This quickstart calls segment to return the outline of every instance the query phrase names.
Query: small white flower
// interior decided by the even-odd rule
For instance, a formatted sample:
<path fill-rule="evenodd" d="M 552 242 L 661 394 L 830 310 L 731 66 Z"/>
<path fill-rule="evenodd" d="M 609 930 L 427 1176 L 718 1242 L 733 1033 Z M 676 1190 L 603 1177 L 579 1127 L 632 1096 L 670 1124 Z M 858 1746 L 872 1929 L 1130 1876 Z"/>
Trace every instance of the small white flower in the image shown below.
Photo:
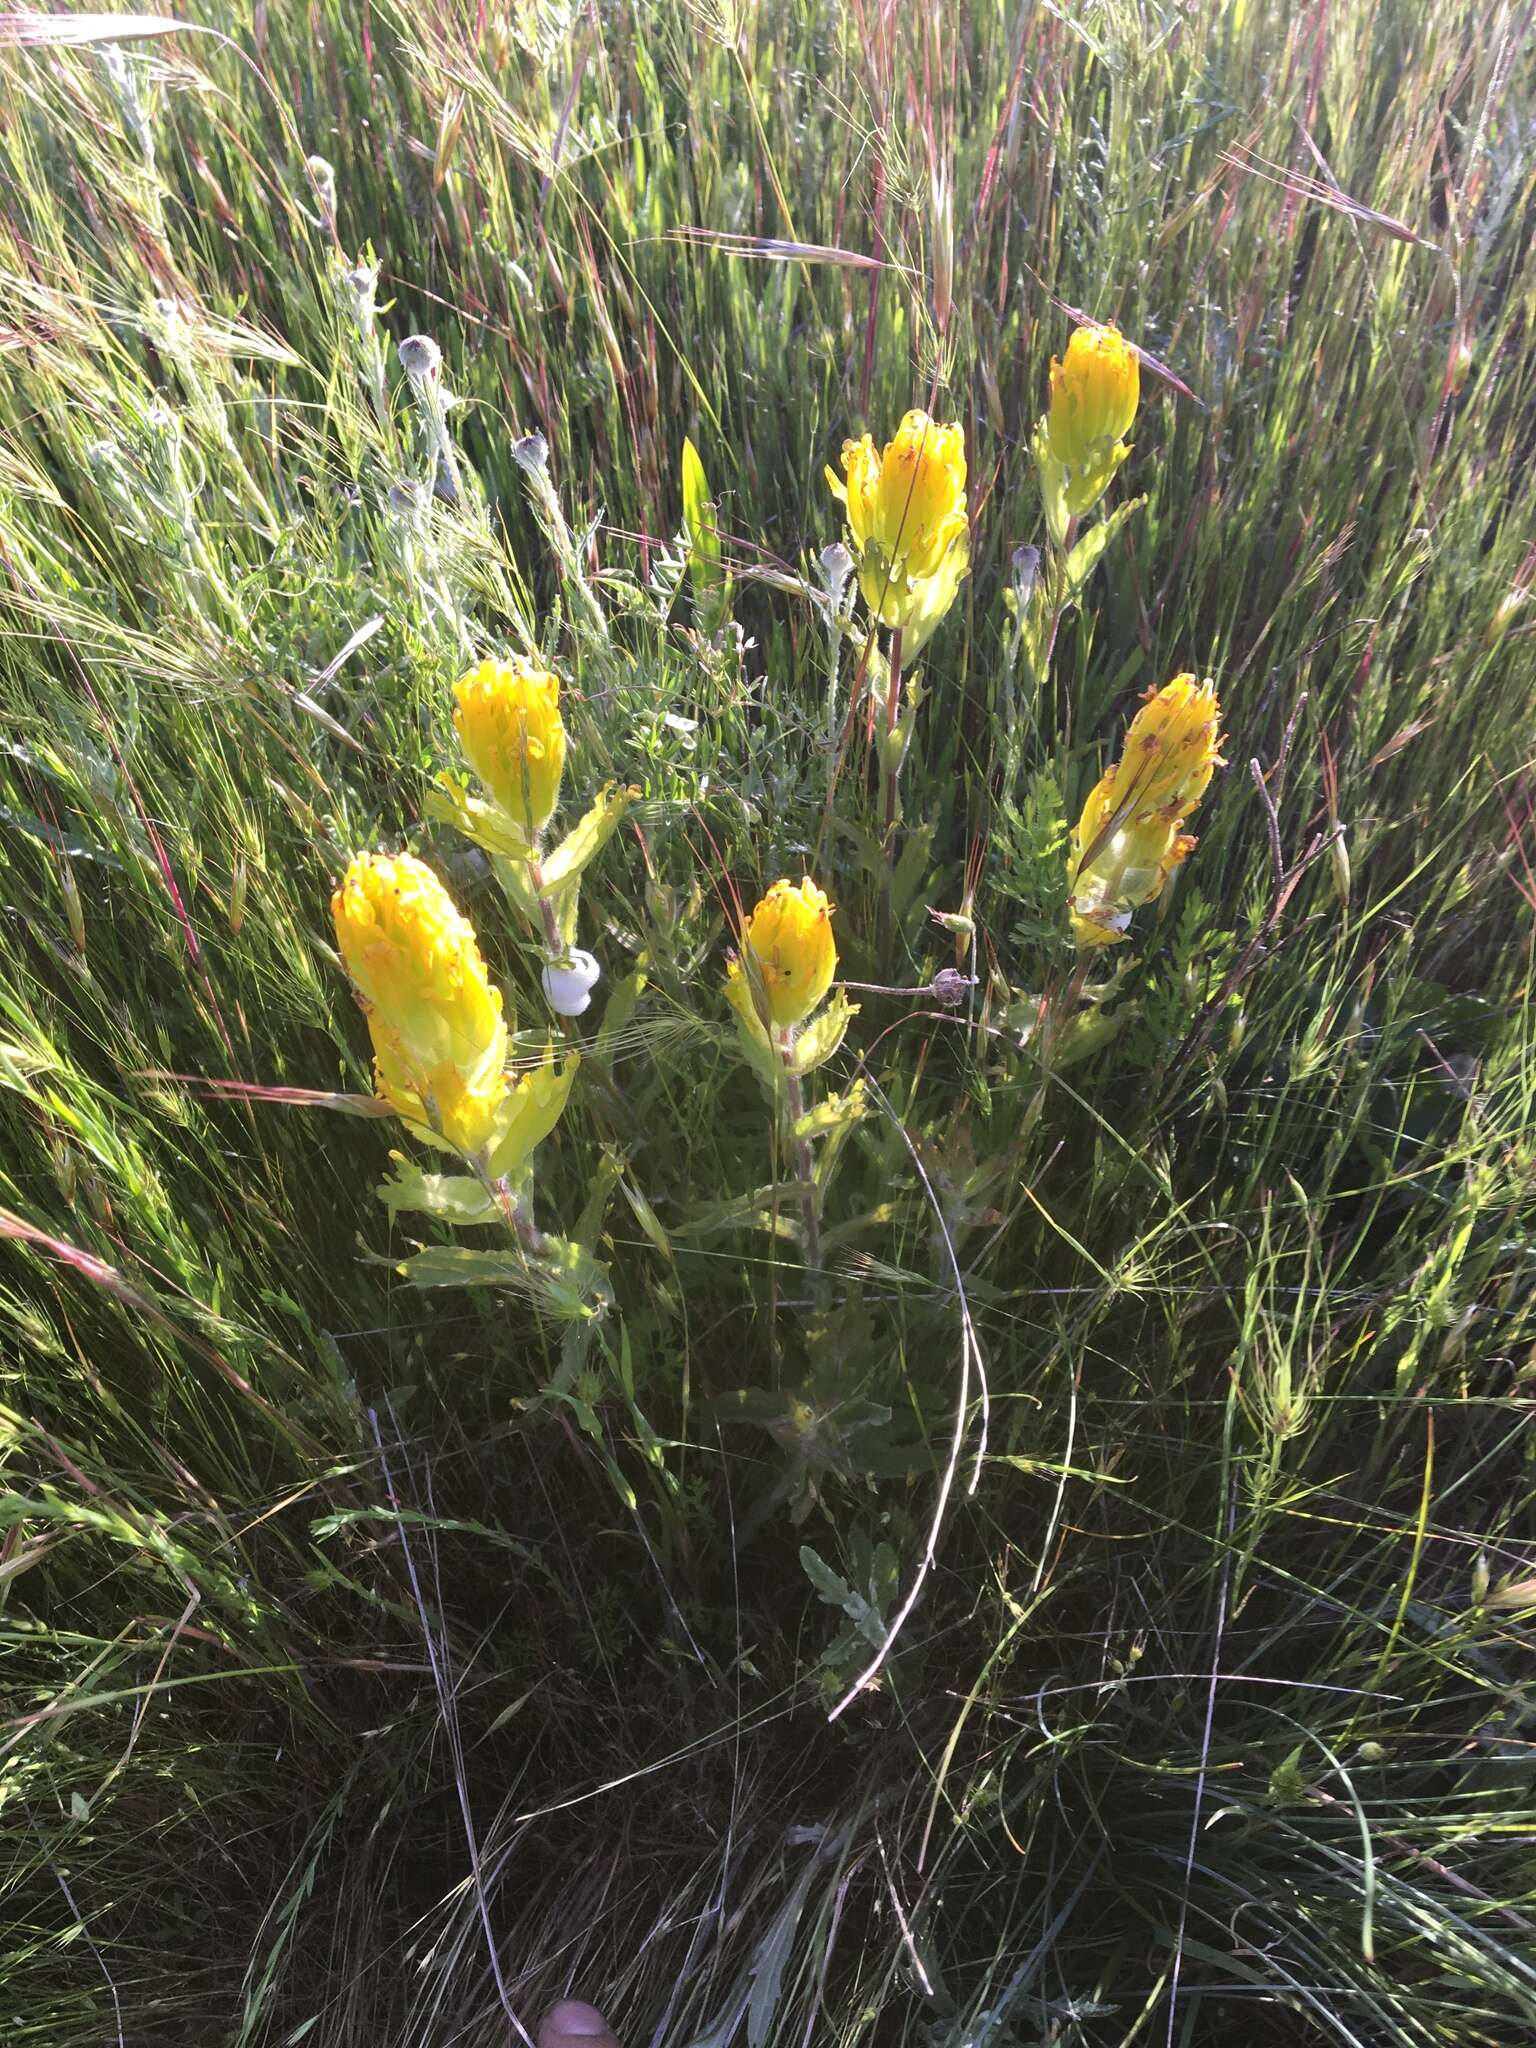
<path fill-rule="evenodd" d="M 592 989 L 600 978 L 601 970 L 594 957 L 584 950 L 574 949 L 569 953 L 567 965 L 546 965 L 542 971 L 543 986 L 552 1009 L 562 1017 L 577 1017 L 589 1008 Z"/>

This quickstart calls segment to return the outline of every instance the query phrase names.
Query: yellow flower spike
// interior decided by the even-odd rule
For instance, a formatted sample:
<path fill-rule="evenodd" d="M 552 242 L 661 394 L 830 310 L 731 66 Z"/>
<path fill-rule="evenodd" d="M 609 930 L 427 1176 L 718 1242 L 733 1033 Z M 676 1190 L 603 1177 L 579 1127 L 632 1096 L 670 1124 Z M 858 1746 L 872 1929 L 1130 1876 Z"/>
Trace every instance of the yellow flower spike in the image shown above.
<path fill-rule="evenodd" d="M 870 436 L 845 443 L 842 458 L 846 482 L 828 468 L 825 475 L 832 490 L 846 505 L 850 532 L 859 558 L 860 585 L 868 605 L 882 624 L 928 638 L 946 612 L 969 565 L 969 535 L 966 502 L 966 466 L 963 429 L 958 423 L 940 424 L 918 409 L 907 412 L 894 439 L 878 455 Z M 909 644 L 907 658 L 918 649 Z"/>
<path fill-rule="evenodd" d="M 1083 950 L 1116 944 L 1126 935 L 1134 909 L 1159 897 L 1172 873 L 1197 843 L 1181 829 L 1208 787 L 1220 757 L 1220 709 L 1213 685 L 1185 674 L 1149 694 L 1130 729 L 1120 761 L 1093 787 L 1072 834 L 1067 864 L 1069 918 L 1075 943 Z"/>
<path fill-rule="evenodd" d="M 825 893 L 807 878 L 797 885 L 783 879 L 775 882 L 742 925 L 742 959 L 730 963 L 728 993 L 739 1008 L 744 994 L 756 1004 L 757 994 L 770 1022 L 781 1031 L 800 1024 L 817 1008 L 828 991 L 837 968 L 837 953 L 830 922 L 832 907 Z"/>
<path fill-rule="evenodd" d="M 1116 944 L 1126 936 L 1135 907 L 1156 900 L 1176 865 L 1193 849 L 1195 841 L 1155 815 L 1116 824 L 1112 770 L 1094 787 L 1072 834 L 1068 862 L 1068 911 L 1074 942 L 1083 950 Z"/>
<path fill-rule="evenodd" d="M 1159 690 L 1148 690 L 1143 706 L 1132 722 L 1116 775 L 1114 804 L 1133 803 L 1138 814 L 1157 811 L 1170 820 L 1186 817 L 1205 794 L 1216 766 L 1221 764 L 1220 706 L 1213 683 L 1183 672 Z"/>
<path fill-rule="evenodd" d="M 1114 326 L 1083 325 L 1070 338 L 1064 359 L 1051 359 L 1047 431 L 1050 454 L 1078 474 L 1094 470 L 1129 431 L 1139 403 L 1139 363 L 1137 355 Z"/>
<path fill-rule="evenodd" d="M 331 901 L 337 941 L 348 973 L 364 1005 L 374 1048 L 378 1091 L 406 1121 L 465 1157 L 479 1152 L 496 1133 L 506 1094 L 507 1031 L 500 994 L 491 984 L 472 926 L 460 915 L 435 873 L 414 857 L 364 853 L 354 857 Z"/>
<path fill-rule="evenodd" d="M 448 1061 L 425 1073 L 398 1057 L 394 1050 L 379 1043 L 376 1035 L 375 1075 L 378 1092 L 417 1135 L 430 1143 L 440 1140 L 444 1148 L 467 1158 L 480 1154 L 499 1135 L 508 1097 L 504 1074 L 498 1073 L 488 1081 L 478 1082 Z"/>
<path fill-rule="evenodd" d="M 486 659 L 457 682 L 454 720 L 466 758 L 496 803 L 531 843 L 547 827 L 557 804 L 568 741 L 559 710 L 558 678 L 519 661 L 508 663 Z"/>

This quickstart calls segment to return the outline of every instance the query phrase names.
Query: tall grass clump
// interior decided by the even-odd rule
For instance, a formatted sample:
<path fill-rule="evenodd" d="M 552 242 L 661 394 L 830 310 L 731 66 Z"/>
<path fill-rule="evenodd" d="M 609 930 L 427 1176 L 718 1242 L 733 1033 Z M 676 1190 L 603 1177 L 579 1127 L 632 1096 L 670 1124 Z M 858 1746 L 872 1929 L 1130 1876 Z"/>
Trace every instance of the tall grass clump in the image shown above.
<path fill-rule="evenodd" d="M 569 1991 L 654 2048 L 1132 2048 L 1132 2044 L 1502 2048 L 1536 2036 L 1532 1025 L 1536 102 L 1528 8 L 1451 0 L 1053 5 L 277 5 L 192 6 L 172 16 L 0 16 L 0 1646 L 1 2033 L 21 2048 L 176 2042 L 410 2048 L 520 2040 Z"/>

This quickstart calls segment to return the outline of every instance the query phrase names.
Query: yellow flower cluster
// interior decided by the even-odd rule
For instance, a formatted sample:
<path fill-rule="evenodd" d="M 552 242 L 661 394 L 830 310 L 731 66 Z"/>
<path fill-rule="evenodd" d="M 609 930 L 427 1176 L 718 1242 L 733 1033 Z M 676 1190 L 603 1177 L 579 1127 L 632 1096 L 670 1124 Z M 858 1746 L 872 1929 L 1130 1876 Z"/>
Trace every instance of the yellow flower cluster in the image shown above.
<path fill-rule="evenodd" d="M 545 829 L 556 809 L 566 756 L 566 734 L 560 712 L 558 678 L 519 661 L 508 663 L 486 659 L 456 683 L 454 722 L 466 757 L 494 801 L 531 844 Z"/>
<path fill-rule="evenodd" d="M 501 994 L 492 985 L 473 930 L 432 870 L 412 856 L 363 853 L 353 857 L 331 901 L 339 951 L 367 1014 L 379 1093 L 419 1136 L 467 1158 L 480 1158 L 494 1178 L 516 1170 L 559 1119 L 574 1075 L 574 1060 L 557 1070 L 551 1057 L 512 1084 L 506 1072 L 508 1033 Z"/>
<path fill-rule="evenodd" d="M 1114 326 L 1081 326 L 1071 335 L 1064 360 L 1052 358 L 1050 369 L 1050 404 L 1047 418 L 1050 452 L 1077 471 L 1090 467 L 1106 444 L 1121 441 L 1134 422 L 1139 400 L 1139 364 L 1136 354 Z"/>
<path fill-rule="evenodd" d="M 1065 515 L 1075 519 L 1092 508 L 1129 452 L 1123 438 L 1133 425 L 1139 402 L 1139 358 L 1114 326 L 1083 325 L 1073 331 L 1064 359 L 1053 359 L 1050 366 L 1050 402 L 1044 425 L 1042 463 L 1056 473 L 1046 477 L 1047 496 L 1058 493 Z"/>
<path fill-rule="evenodd" d="M 492 1130 L 506 1090 L 507 1035 L 500 992 L 492 987 L 472 926 L 457 911 L 438 877 L 415 857 L 363 853 L 353 859 L 331 902 L 338 944 L 350 976 L 364 1004 L 374 1047 L 379 1093 L 409 1122 L 437 1129 L 459 1152 L 479 1152 Z"/>
<path fill-rule="evenodd" d="M 845 442 L 842 457 L 845 482 L 829 467 L 825 473 L 832 492 L 845 504 L 864 597 L 881 624 L 904 633 L 906 659 L 918 653 L 950 607 L 969 566 L 969 533 L 966 500 L 966 465 L 963 429 L 958 423 L 941 425 L 919 409 L 907 412 L 894 439 L 879 453 L 869 435 Z"/>
<path fill-rule="evenodd" d="M 831 928 L 832 907 L 826 894 L 808 878 L 796 886 L 784 878 L 774 883 L 743 924 L 741 956 L 730 963 L 727 993 L 738 1007 L 745 1001 L 781 1031 L 802 1023 L 822 1003 L 837 969 L 837 951 Z"/>
<path fill-rule="evenodd" d="M 1213 684 L 1183 673 L 1159 690 L 1152 691 L 1131 725 L 1120 761 L 1102 777 L 1089 796 L 1072 835 L 1068 863 L 1068 908 L 1074 940 L 1084 950 L 1118 943 L 1126 934 L 1134 908 L 1157 899 L 1173 871 L 1197 843 L 1182 830 L 1220 763 L 1220 708 Z"/>

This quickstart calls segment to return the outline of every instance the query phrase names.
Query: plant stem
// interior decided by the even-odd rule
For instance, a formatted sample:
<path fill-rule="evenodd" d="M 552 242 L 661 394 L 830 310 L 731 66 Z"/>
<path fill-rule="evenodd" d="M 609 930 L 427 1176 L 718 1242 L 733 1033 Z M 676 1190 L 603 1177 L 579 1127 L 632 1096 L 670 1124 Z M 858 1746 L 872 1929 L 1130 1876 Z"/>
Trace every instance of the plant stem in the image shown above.
<path fill-rule="evenodd" d="M 889 663 L 889 678 L 886 707 L 886 737 L 891 753 L 885 768 L 884 789 L 883 833 L 886 840 L 888 856 L 893 857 L 899 766 L 894 756 L 894 736 L 900 713 L 900 689 L 902 677 L 903 633 L 899 627 L 892 630 Z"/>
<path fill-rule="evenodd" d="M 1070 974 L 1045 1000 L 1034 1043 L 1040 1074 L 1039 1084 L 1026 1110 L 1023 1129 L 1032 1133 L 1043 1112 L 1052 1076 L 1055 1051 L 1062 1027 L 1076 1010 L 1090 967 L 1090 957 L 1082 954 L 1075 962 Z"/>
<path fill-rule="evenodd" d="M 791 1143 L 800 1190 L 803 1250 L 806 1267 L 814 1272 L 820 1271 L 821 1261 L 818 1197 L 814 1177 L 814 1161 L 810 1138 L 798 1134 L 797 1128 L 805 1113 L 802 1079 L 792 1068 L 794 1029 L 787 1026 L 781 1034 L 780 1047 L 785 1064 L 786 1087 Z"/>
<path fill-rule="evenodd" d="M 565 958 L 568 950 L 560 934 L 555 909 L 546 892 L 546 886 L 539 853 L 535 851 L 528 859 L 529 876 L 539 901 L 547 951 L 551 965 L 557 964 Z"/>
<path fill-rule="evenodd" d="M 523 1253 L 532 1258 L 541 1258 L 548 1253 L 548 1241 L 533 1221 L 527 1202 L 514 1196 L 508 1178 L 492 1179 L 481 1156 L 471 1161 L 476 1177 L 494 1201 L 513 1241 Z"/>
<path fill-rule="evenodd" d="M 513 1231 L 522 1249 L 531 1257 L 544 1257 L 548 1251 L 548 1242 L 543 1232 L 534 1224 L 526 1201 L 510 1200 L 510 1207 Z"/>
<path fill-rule="evenodd" d="M 528 860 L 529 876 L 539 902 L 547 958 L 550 966 L 555 967 L 568 956 L 570 950 L 560 933 L 556 910 L 548 896 L 540 859 L 536 850 Z M 563 1015 L 559 1021 L 566 1041 L 575 1042 L 580 1035 L 575 1018 Z"/>
<path fill-rule="evenodd" d="M 1078 521 L 1075 517 L 1068 517 L 1061 546 L 1053 551 L 1054 582 L 1052 611 L 1048 633 L 1040 665 L 1039 687 L 1043 691 L 1050 678 L 1051 665 L 1060 625 L 1066 606 L 1068 579 L 1068 564 Z M 1072 704 L 1069 696 L 1064 703 L 1063 745 L 1070 748 L 1072 737 Z"/>

